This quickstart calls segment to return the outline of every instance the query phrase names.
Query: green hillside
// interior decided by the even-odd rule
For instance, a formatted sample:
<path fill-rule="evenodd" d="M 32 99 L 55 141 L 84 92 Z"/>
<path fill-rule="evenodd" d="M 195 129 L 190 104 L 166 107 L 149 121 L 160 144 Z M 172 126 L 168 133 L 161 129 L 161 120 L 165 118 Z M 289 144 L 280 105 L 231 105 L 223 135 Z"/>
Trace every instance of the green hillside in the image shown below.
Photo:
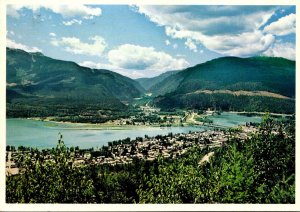
<path fill-rule="evenodd" d="M 155 86 L 151 90 L 157 97 L 153 102 L 158 106 L 164 108 L 176 107 L 203 108 L 212 107 L 227 110 L 233 109 L 236 110 L 252 110 L 286 112 L 293 113 L 295 106 L 295 61 L 291 61 L 283 58 L 259 57 L 247 58 L 226 57 L 220 58 L 186 69 L 166 78 Z M 275 106 L 280 106 L 284 104 L 284 108 L 275 108 Z"/>
<path fill-rule="evenodd" d="M 294 113 L 295 109 L 295 62 L 283 58 L 257 57 L 248 58 L 226 57 L 216 59 L 179 71 L 168 72 L 153 78 L 144 78 L 133 80 L 111 71 L 94 69 L 80 66 L 73 62 L 62 61 L 47 57 L 40 53 L 28 53 L 22 50 L 11 49 L 7 48 L 7 92 L 8 116 L 24 116 L 24 110 L 28 116 L 41 114 L 54 115 L 63 112 L 64 115 L 87 114 L 91 116 L 99 110 L 122 110 L 126 108 L 124 102 L 129 102 L 134 98 L 142 96 L 145 91 L 152 92 L 155 97 L 153 104 L 165 110 L 176 108 L 205 109 L 210 108 L 225 110 L 250 111 L 265 111 L 285 113 Z M 52 112 L 48 112 L 50 107 Z"/>
<path fill-rule="evenodd" d="M 92 69 L 80 66 L 73 62 L 62 61 L 53 59 L 45 56 L 40 53 L 28 53 L 21 50 L 7 49 L 7 83 L 13 83 L 17 84 L 8 88 L 29 94 L 38 95 L 60 97 L 85 98 L 100 99 L 104 97 L 115 97 L 120 100 L 129 100 L 136 97 L 139 97 L 144 90 L 138 83 L 131 79 L 111 71 Z"/>
<path fill-rule="evenodd" d="M 214 90 L 224 89 L 233 90 L 249 90 L 253 91 L 258 90 L 263 90 L 281 94 L 291 97 L 295 97 L 295 63 L 296 62 L 281 58 L 261 57 L 246 58 L 228 57 L 223 57 L 201 64 L 186 69 L 176 74 L 166 78 L 151 90 L 157 95 L 171 92 L 180 93 L 185 93 L 203 89 Z"/>
<path fill-rule="evenodd" d="M 142 87 L 146 90 L 151 90 L 153 86 L 155 86 L 166 78 L 179 72 L 177 71 L 169 71 L 152 78 L 140 78 L 136 79 L 137 83 L 138 81 Z"/>
<path fill-rule="evenodd" d="M 44 108 L 43 110 L 48 110 L 50 106 L 52 111 L 58 108 L 70 108 L 79 107 L 78 110 L 86 110 L 90 107 L 101 109 L 116 109 L 118 110 L 126 108 L 122 101 L 129 101 L 134 98 L 139 97 L 143 94 L 144 90 L 136 81 L 111 71 L 92 69 L 80 66 L 73 62 L 62 61 L 47 57 L 40 53 L 28 53 L 22 50 L 12 49 L 7 48 L 7 62 L 6 66 L 7 70 L 7 103 L 9 104 L 8 111 L 12 108 L 22 105 Z M 33 108 L 30 113 L 38 108 Z"/>

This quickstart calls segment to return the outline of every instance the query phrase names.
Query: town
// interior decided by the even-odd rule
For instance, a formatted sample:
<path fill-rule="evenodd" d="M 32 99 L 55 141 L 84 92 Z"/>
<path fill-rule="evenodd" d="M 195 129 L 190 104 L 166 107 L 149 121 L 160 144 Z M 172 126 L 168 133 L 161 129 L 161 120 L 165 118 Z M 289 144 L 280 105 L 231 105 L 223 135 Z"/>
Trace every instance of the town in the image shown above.
<path fill-rule="evenodd" d="M 159 157 L 175 159 L 186 153 L 189 148 L 196 146 L 203 148 L 212 148 L 219 147 L 226 144 L 229 139 L 235 137 L 245 141 L 251 134 L 256 132 L 257 128 L 251 123 L 246 123 L 246 125 L 235 128 L 224 129 L 216 128 L 210 130 L 176 134 L 170 133 L 167 135 L 158 135 L 154 137 L 148 137 L 146 134 L 144 138 L 138 137 L 132 141 L 130 138 L 112 142 L 108 142 L 108 145 L 98 149 L 79 149 L 79 147 L 75 147 L 68 148 L 70 155 L 70 163 L 75 167 L 93 164 L 97 164 L 102 165 L 106 164 L 114 166 L 131 163 L 135 158 L 143 160 L 152 161 Z M 22 146 L 17 149 L 14 147 L 7 146 L 6 150 L 6 175 L 15 175 L 21 173 L 25 169 L 22 165 L 22 160 L 27 157 L 34 163 L 36 159 L 36 154 L 40 151 L 30 148 L 26 148 Z M 51 161 L 55 163 L 51 154 L 51 149 L 41 150 L 41 153 L 44 161 Z"/>

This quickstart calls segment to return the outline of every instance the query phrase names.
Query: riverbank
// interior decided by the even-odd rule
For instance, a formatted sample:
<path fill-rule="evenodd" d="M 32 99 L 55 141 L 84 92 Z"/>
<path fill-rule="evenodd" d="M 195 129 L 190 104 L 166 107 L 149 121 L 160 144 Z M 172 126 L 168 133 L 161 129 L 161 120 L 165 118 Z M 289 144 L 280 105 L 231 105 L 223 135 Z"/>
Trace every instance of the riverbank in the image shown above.
<path fill-rule="evenodd" d="M 89 127 L 88 125 L 76 124 L 59 124 L 50 122 L 25 119 L 6 119 L 6 144 L 13 146 L 23 146 L 36 147 L 39 149 L 55 147 L 57 141 L 60 133 L 63 137 L 65 143 L 68 147 L 73 146 L 78 146 L 82 148 L 100 147 L 103 145 L 107 145 L 108 142 L 126 138 L 134 139 L 138 137 L 162 135 L 166 135 L 171 132 L 176 133 L 185 133 L 204 130 L 208 128 L 203 126 L 165 127 L 128 126 L 110 127 L 112 128 L 95 126 Z"/>
<path fill-rule="evenodd" d="M 176 127 L 180 127 L 191 126 L 188 124 L 181 125 L 175 124 L 165 126 L 157 124 L 145 125 L 130 125 L 126 124 L 122 125 L 111 123 L 81 123 L 75 122 L 55 121 L 50 119 L 52 118 L 45 118 L 47 119 L 34 117 L 32 118 L 17 118 L 19 119 L 32 120 L 36 121 L 47 122 L 49 127 L 54 127 L 59 126 L 61 130 L 62 129 L 66 129 L 87 130 L 123 130 L 142 129 L 161 128 Z"/>
<path fill-rule="evenodd" d="M 110 142 L 106 145 L 100 148 L 82 149 L 72 147 L 71 153 L 74 157 L 74 166 L 78 166 L 94 164 L 102 165 L 104 164 L 113 165 L 119 165 L 131 163 L 135 158 L 149 161 L 153 161 L 159 157 L 175 159 L 186 153 L 188 149 L 196 146 L 203 148 L 207 147 L 212 148 L 219 147 L 225 144 L 233 135 L 229 132 L 225 130 L 206 130 L 204 131 L 181 133 L 170 133 L 167 135 L 145 136 L 134 139 L 126 138 L 116 141 Z M 14 151 L 11 151 L 12 147 L 11 146 L 7 149 L 6 170 L 6 175 L 14 175 L 19 173 L 20 166 L 17 159 L 25 155 L 32 157 L 35 160 L 34 152 L 29 150 L 31 148 L 17 148 L 18 150 L 14 147 Z M 252 126 L 245 126 L 235 132 L 235 137 L 245 141 L 252 133 L 258 132 L 256 128 Z M 52 162 L 53 155 L 51 155 L 50 148 L 43 148 L 43 159 Z"/>
<path fill-rule="evenodd" d="M 126 124 L 122 124 L 113 121 L 109 121 L 104 123 L 89 123 L 81 122 L 59 121 L 54 120 L 58 117 L 50 117 L 42 118 L 38 117 L 22 118 L 19 119 L 25 119 L 45 122 L 49 123 L 48 127 L 60 127 L 60 129 L 66 129 L 89 130 L 120 130 L 145 129 L 158 128 L 179 127 L 198 126 L 221 127 L 227 127 L 229 126 L 224 126 L 217 124 L 212 123 L 208 124 L 204 122 L 196 121 L 195 117 L 209 117 L 211 120 L 221 115 L 195 115 L 195 113 L 191 113 L 190 115 L 187 115 L 185 121 L 180 123 L 155 123 L 139 124 L 141 123 L 135 124 Z M 234 114 L 249 117 L 249 113 L 252 116 L 262 116 L 267 113 L 261 112 L 242 112 L 230 111 L 228 112 L 223 112 L 223 114 L 229 113 L 230 114 Z M 269 113 L 270 115 L 277 116 L 293 116 L 290 114 L 283 114 Z"/>
<path fill-rule="evenodd" d="M 244 113 L 244 116 L 248 116 L 246 115 L 249 114 L 256 116 L 254 115 L 258 115 L 262 116 L 266 114 L 266 113 L 273 116 L 286 116 L 290 117 L 294 115 L 295 114 L 288 114 L 278 113 L 262 112 L 253 112 L 239 111 L 240 112 L 236 111 L 228 111 L 228 113 L 241 114 L 243 115 Z"/>
<path fill-rule="evenodd" d="M 180 134 L 169 134 L 165 136 L 150 136 L 140 137 L 132 140 L 126 139 L 110 143 L 103 147 L 90 149 L 66 148 L 61 141 L 57 149 L 40 151 L 22 149 L 12 152 L 12 160 L 21 162 L 15 166 L 20 168 L 20 175 L 6 177 L 6 197 L 8 203 L 24 202 L 24 196 L 30 197 L 27 202 L 56 202 L 65 203 L 69 202 L 114 203 L 174 203 L 178 202 L 187 203 L 244 203 L 294 203 L 295 195 L 295 123 L 292 119 L 287 122 L 277 122 L 267 121 L 261 126 L 267 126 L 268 130 L 259 127 L 256 133 L 254 128 L 241 128 L 234 130 L 217 130 Z M 157 200 L 157 198 L 164 195 L 171 198 L 164 201 Z M 219 192 L 222 187 L 231 189 L 227 193 Z M 19 158 L 28 158 L 24 167 Z M 61 199 L 62 190 L 64 195 L 73 199 Z M 282 179 L 288 179 L 283 186 L 277 186 L 282 184 Z M 238 198 L 232 199 L 237 195 L 231 195 L 237 191 L 239 195 Z M 7 162 L 11 159 L 7 148 Z M 270 191 L 275 191 L 276 195 L 269 195 Z M 283 194 L 282 198 L 278 200 L 278 194 Z M 14 175 L 8 171 L 6 175 Z M 265 201 L 266 197 L 274 197 Z M 262 194 L 261 187 L 265 188 Z M 89 196 L 83 196 L 86 192 Z M 260 172 L 265 170 L 269 172 Z M 242 187 L 247 189 L 238 189 Z M 173 196 L 178 194 L 182 196 Z"/>

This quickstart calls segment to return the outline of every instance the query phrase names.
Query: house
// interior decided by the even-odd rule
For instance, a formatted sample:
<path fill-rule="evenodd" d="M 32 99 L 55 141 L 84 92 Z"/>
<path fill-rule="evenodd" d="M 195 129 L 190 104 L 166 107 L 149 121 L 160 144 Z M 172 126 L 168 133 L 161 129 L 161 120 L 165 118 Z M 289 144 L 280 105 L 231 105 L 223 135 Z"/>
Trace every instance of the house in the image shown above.
<path fill-rule="evenodd" d="M 83 157 L 86 159 L 90 159 L 91 157 L 91 153 L 89 152 L 85 152 Z"/>

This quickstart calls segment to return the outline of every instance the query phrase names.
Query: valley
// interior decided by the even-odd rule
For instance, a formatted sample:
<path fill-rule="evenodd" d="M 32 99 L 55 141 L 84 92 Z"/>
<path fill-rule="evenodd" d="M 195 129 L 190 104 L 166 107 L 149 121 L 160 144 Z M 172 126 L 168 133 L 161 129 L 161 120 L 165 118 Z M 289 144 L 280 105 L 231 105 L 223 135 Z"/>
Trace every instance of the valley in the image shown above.
<path fill-rule="evenodd" d="M 127 125 L 149 125 L 154 126 L 183 125 L 201 123 L 184 119 L 186 113 L 196 111 L 202 113 L 208 110 L 217 111 L 254 112 L 264 112 L 288 114 L 293 114 L 295 110 L 295 62 L 280 58 L 255 57 L 251 58 L 242 58 L 228 57 L 220 58 L 182 70 L 168 72 L 153 78 L 145 78 L 133 80 L 108 70 L 98 70 L 82 67 L 70 62 L 55 60 L 38 53 L 33 53 L 7 48 L 7 118 L 35 118 L 52 121 L 101 124 L 110 126 Z M 162 115 L 174 112 L 175 118 Z M 23 63 L 15 63 L 21 59 Z"/>
<path fill-rule="evenodd" d="M 6 39 L 3 49 L 4 90 L 3 95 L 5 115 L 3 122 L 3 181 L 0 208 L 5 211 L 24 210 L 100 210 L 157 210 L 164 211 L 216 209 L 235 211 L 243 208 L 245 204 L 255 211 L 266 210 L 295 210 L 300 207 L 297 196 L 296 130 L 296 60 L 297 56 L 296 33 L 297 8 L 295 2 L 281 5 L 245 3 L 233 5 L 214 2 L 212 6 L 202 1 L 195 4 L 179 3 L 137 3 L 107 4 L 76 1 L 71 4 L 63 1 L 52 4 L 44 2 L 17 2 L 3 1 L 3 35 Z"/>
<path fill-rule="evenodd" d="M 50 125 L 76 123 L 80 124 L 76 128 L 106 130 L 133 129 L 141 129 L 149 127 L 163 128 L 197 126 L 220 127 L 228 127 L 225 121 L 225 126 L 216 124 L 213 120 L 222 119 L 222 113 L 231 112 L 242 115 L 251 116 L 263 116 L 266 112 L 274 117 L 289 116 L 295 113 L 295 62 L 280 58 L 257 57 L 247 58 L 226 57 L 217 59 L 182 70 L 167 72 L 153 78 L 143 78 L 134 80 L 123 76 L 111 71 L 86 68 L 71 62 L 57 60 L 47 57 L 40 53 L 30 53 L 20 50 L 7 48 L 7 118 L 24 118 L 46 122 Z M 224 116 L 230 121 L 230 116 Z"/>
<path fill-rule="evenodd" d="M 237 58 L 227 57 L 217 59 L 182 70 L 165 73 L 156 77 L 133 80 L 108 70 L 99 70 L 82 67 L 72 62 L 55 60 L 40 54 L 7 48 L 7 69 L 6 112 L 7 116 L 6 125 L 6 163 L 7 187 L 11 188 L 16 184 L 24 185 L 24 176 L 30 175 L 32 179 L 44 179 L 40 173 L 49 172 L 48 176 L 53 180 L 56 174 L 67 176 L 77 181 L 81 179 L 78 174 L 87 177 L 92 195 L 99 194 L 93 190 L 107 189 L 130 199 L 115 199 L 114 194 L 104 191 L 103 197 L 88 197 L 83 202 L 119 203 L 146 202 L 153 202 L 152 186 L 165 184 L 157 183 L 156 179 L 163 179 L 167 175 L 176 180 L 178 175 L 172 175 L 174 168 L 181 178 L 187 168 L 189 173 L 197 172 L 205 184 L 213 182 L 209 173 L 215 173 L 220 177 L 228 177 L 226 166 L 234 167 L 237 160 L 248 160 L 245 170 L 237 171 L 244 174 L 249 172 L 249 167 L 263 168 L 255 161 L 248 159 L 248 154 L 255 155 L 258 162 L 269 156 L 259 151 L 275 151 L 276 157 L 286 158 L 286 151 L 293 152 L 295 108 L 295 63 L 286 59 L 258 57 L 252 58 Z M 191 191 L 197 197 L 184 197 L 191 190 L 186 188 L 180 202 L 198 201 L 197 191 Z M 275 139 L 290 150 L 283 150 L 274 143 L 269 145 L 271 150 L 264 146 L 265 139 L 271 140 Z M 35 201 L 50 201 L 48 193 L 44 198 L 32 197 L 27 190 L 18 189 L 26 196 Z M 7 202 L 25 202 L 8 189 Z M 189 175 L 184 185 L 188 186 L 189 182 L 200 183 Z M 57 197 L 56 202 L 68 202 L 69 198 L 63 199 Z M 215 167 L 222 167 L 226 174 L 217 172 Z M 291 153 L 287 163 L 293 164 L 294 157 Z M 75 194 L 71 199 L 77 199 L 86 196 Z M 219 184 L 213 183 L 208 189 L 214 189 Z M 199 201 L 210 202 L 204 195 Z M 213 197 L 222 202 L 231 202 L 218 197 Z M 290 202 L 294 201 L 292 192 L 288 197 Z M 261 189 L 250 182 L 255 191 Z M 255 202 L 256 193 L 248 202 Z M 170 199 L 159 199 L 159 202 L 169 202 Z M 276 170 L 281 165 L 274 162 Z M 253 175 L 258 182 L 260 175 Z M 233 160 L 226 158 L 228 153 Z M 277 185 L 269 184 L 270 189 Z M 273 197 L 267 201 L 275 202 Z M 103 188 L 99 188 L 99 180 Z M 63 185 L 63 190 L 69 190 Z"/>

